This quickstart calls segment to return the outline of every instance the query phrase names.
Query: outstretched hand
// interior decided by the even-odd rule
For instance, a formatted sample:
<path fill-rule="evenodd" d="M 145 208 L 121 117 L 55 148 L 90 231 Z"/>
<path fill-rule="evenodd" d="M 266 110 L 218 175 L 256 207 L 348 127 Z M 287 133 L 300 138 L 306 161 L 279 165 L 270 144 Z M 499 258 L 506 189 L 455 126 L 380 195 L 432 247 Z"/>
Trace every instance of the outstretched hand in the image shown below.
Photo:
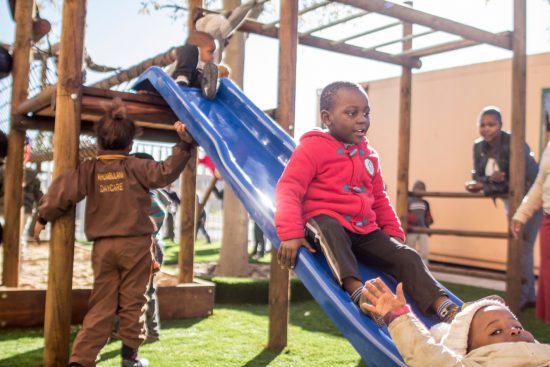
<path fill-rule="evenodd" d="M 315 248 L 304 238 L 297 238 L 284 241 L 281 241 L 277 255 L 277 259 L 282 268 L 294 269 L 295 265 L 295 262 L 298 251 L 301 246 L 305 247 L 311 252 L 316 252 Z"/>
<path fill-rule="evenodd" d="M 373 281 L 367 281 L 363 290 L 363 293 L 372 304 L 370 305 L 366 303 L 361 304 L 361 307 L 366 310 L 379 315 L 384 316 L 392 310 L 406 305 L 406 300 L 404 295 L 402 282 L 398 284 L 396 290 L 396 296 L 380 278 L 377 278 Z"/>

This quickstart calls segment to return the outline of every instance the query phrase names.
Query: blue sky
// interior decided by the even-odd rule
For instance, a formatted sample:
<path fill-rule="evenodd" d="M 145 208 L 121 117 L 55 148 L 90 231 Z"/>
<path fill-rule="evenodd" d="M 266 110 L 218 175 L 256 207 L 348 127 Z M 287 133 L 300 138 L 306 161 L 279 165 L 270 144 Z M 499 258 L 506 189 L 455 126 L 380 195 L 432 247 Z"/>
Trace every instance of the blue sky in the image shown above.
<path fill-rule="evenodd" d="M 150 15 L 139 14 L 140 5 L 138 0 L 94 0 L 88 2 L 87 23 L 85 44 L 89 53 L 97 63 L 123 67 L 128 67 L 177 45 L 182 44 L 185 38 L 184 20 L 174 21 L 164 12 L 153 11 Z M 296 116 L 297 136 L 306 131 L 314 124 L 316 116 L 316 91 L 334 80 L 371 81 L 400 75 L 400 68 L 392 65 L 333 53 L 307 47 L 300 47 L 298 51 Z M 414 8 L 490 31 L 498 32 L 512 29 L 513 0 L 414 0 Z M 244 91 L 260 108 L 272 108 L 276 106 L 277 86 L 278 42 L 272 39 L 251 35 L 247 42 Z M 423 58 L 423 67 L 419 72 L 511 57 L 511 53 L 491 46 L 477 46 L 454 52 Z M 548 0 L 528 0 L 528 24 L 527 47 L 530 54 L 550 51 L 550 4 Z M 334 38 L 343 37 L 360 29 L 368 29 L 393 20 L 374 14 L 370 14 L 351 25 L 330 31 Z M 13 40 L 15 27 L 9 15 L 6 1 L 0 1 L 0 41 L 10 44 Z M 453 39 L 447 35 L 432 35 L 414 41 L 416 46 L 441 43 Z M 399 38 L 401 30 L 396 28 L 364 42 L 375 44 L 391 39 Z M 54 10 L 50 7 L 41 16 L 54 21 L 54 30 L 61 28 Z M 105 76 L 89 74 L 89 81 Z M 382 51 L 392 52 L 396 50 L 390 46 Z M 272 7 L 279 9 L 278 1 L 273 1 Z M 424 31 L 423 27 L 416 27 L 415 32 Z"/>

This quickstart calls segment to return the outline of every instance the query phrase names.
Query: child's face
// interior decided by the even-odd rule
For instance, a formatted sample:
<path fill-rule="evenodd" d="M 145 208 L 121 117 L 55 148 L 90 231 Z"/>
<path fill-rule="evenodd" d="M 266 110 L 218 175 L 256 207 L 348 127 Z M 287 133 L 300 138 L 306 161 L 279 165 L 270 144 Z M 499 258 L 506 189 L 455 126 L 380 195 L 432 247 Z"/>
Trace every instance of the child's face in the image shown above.
<path fill-rule="evenodd" d="M 350 144 L 357 144 L 361 142 L 365 136 L 370 126 L 370 109 L 367 95 L 363 92 L 354 89 L 346 88 L 341 88 L 336 94 L 334 98 L 334 103 L 332 107 L 329 111 L 323 110 L 321 113 L 322 120 L 329 130 L 329 133 L 339 141 Z"/>
<path fill-rule="evenodd" d="M 211 44 L 211 45 L 199 47 L 199 58 L 201 62 L 206 63 L 210 63 L 214 61 L 216 48 L 215 44 Z"/>
<path fill-rule="evenodd" d="M 534 342 L 534 338 L 531 333 L 523 329 L 521 324 L 510 311 L 503 307 L 499 306 L 488 306 L 477 311 L 472 321 L 470 326 L 468 351 L 487 345 L 506 342 Z"/>
<path fill-rule="evenodd" d="M 501 125 L 497 117 L 493 114 L 487 114 L 482 116 L 479 122 L 479 130 L 480 134 L 486 142 L 491 143 L 496 139 L 499 134 L 501 129 Z"/>
<path fill-rule="evenodd" d="M 424 184 L 422 183 L 415 183 L 413 187 L 413 192 L 415 192 L 426 191 L 426 188 Z"/>

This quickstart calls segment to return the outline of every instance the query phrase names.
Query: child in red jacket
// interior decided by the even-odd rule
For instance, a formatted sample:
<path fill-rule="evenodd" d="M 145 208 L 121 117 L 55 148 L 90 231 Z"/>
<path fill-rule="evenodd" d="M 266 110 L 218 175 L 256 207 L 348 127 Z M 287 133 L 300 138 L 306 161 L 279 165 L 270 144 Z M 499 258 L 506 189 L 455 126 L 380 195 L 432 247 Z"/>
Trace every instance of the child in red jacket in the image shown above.
<path fill-rule="evenodd" d="M 320 98 L 321 119 L 329 131 L 315 130 L 304 135 L 289 161 L 276 188 L 276 203 L 275 224 L 281 242 L 277 259 L 284 268 L 293 268 L 298 250 L 302 245 L 314 253 L 314 248 L 305 238 L 316 240 L 337 280 L 355 303 L 360 302 L 363 287 L 357 261 L 382 269 L 404 283 L 405 289 L 417 303 L 423 312 L 435 311 L 442 320 L 450 321 L 458 309 L 431 275 L 416 251 L 403 244 L 405 236 L 397 216 L 385 191 L 378 155 L 365 137 L 370 125 L 368 96 L 359 85 L 347 82 L 335 82 L 324 88 Z M 381 319 L 371 314 L 379 325 L 384 324 Z"/>

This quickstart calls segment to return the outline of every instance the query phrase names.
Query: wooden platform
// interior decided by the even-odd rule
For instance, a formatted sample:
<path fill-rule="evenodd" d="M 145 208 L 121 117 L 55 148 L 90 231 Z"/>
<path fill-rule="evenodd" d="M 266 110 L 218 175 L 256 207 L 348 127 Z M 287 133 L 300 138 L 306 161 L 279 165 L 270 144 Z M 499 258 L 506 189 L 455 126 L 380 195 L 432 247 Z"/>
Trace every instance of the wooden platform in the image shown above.
<path fill-rule="evenodd" d="M 214 307 L 215 287 L 213 283 L 197 279 L 193 283 L 170 286 L 162 286 L 158 288 L 158 293 L 160 317 L 163 320 L 211 316 Z M 28 290 L 12 288 L 0 289 L 0 328 L 27 327 L 43 327 L 46 290 Z M 71 324 L 77 324 L 81 323 L 88 308 L 88 300 L 92 289 L 73 289 L 72 294 L 72 311 Z"/>
<path fill-rule="evenodd" d="M 142 131 L 142 135 L 136 137 L 140 139 L 167 142 L 177 142 L 179 139 L 172 126 L 178 119 L 162 98 L 155 95 L 139 94 L 109 90 L 91 87 L 82 87 L 81 134 L 93 134 L 93 125 L 104 113 L 103 105 L 110 102 L 116 97 L 121 98 L 127 109 L 128 117 L 134 120 Z M 52 85 L 34 97 L 25 101 L 19 105 L 17 112 L 19 116 L 16 122 L 26 129 L 53 131 L 55 116 L 56 86 Z"/>

